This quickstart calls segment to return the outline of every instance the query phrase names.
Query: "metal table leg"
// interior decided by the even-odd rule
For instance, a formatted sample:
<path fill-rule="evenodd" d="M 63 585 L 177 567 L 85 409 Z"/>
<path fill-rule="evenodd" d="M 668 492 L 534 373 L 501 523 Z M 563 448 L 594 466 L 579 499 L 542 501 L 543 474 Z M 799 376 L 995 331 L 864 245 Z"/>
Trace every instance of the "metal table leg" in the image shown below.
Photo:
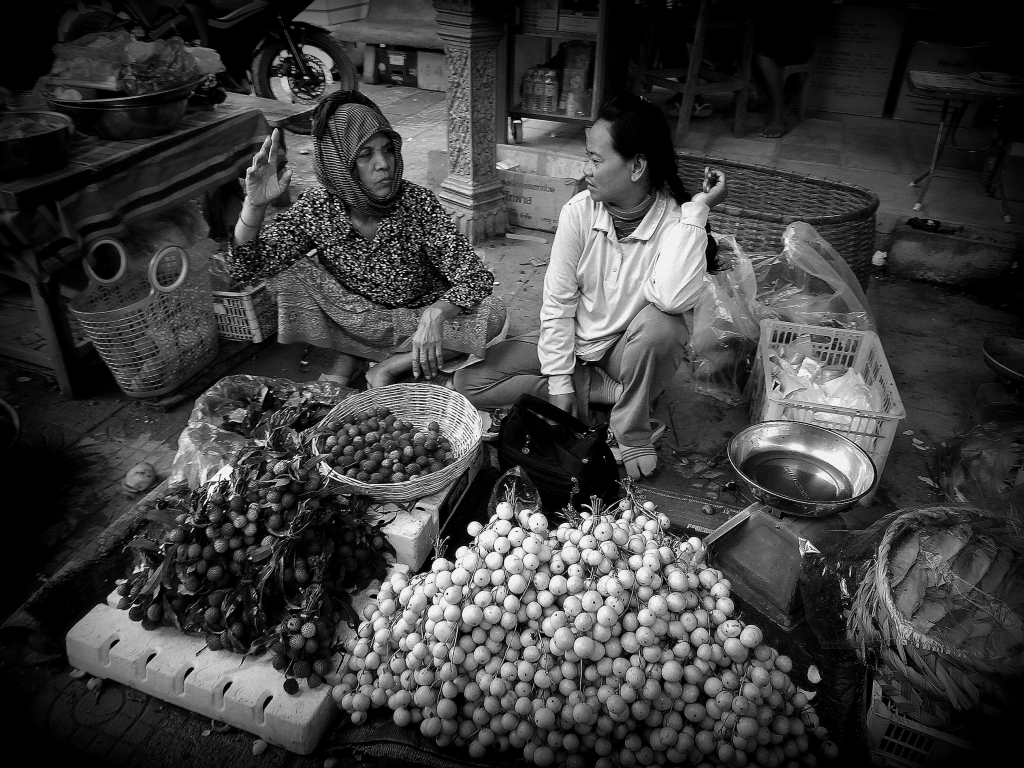
<path fill-rule="evenodd" d="M 933 150 L 929 170 L 909 183 L 912 188 L 921 184 L 921 190 L 917 200 L 913 207 L 913 211 L 921 211 L 924 199 L 948 138 L 946 130 L 946 120 L 949 109 L 949 99 L 943 99 L 939 125 Z"/>

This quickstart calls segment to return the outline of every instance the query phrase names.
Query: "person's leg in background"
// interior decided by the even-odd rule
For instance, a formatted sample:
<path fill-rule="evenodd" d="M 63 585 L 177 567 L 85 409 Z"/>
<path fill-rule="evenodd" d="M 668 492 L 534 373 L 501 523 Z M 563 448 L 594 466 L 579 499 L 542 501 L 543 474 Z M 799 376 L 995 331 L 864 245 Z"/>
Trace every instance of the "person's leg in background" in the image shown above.
<path fill-rule="evenodd" d="M 653 473 L 657 463 L 656 452 L 651 440 L 650 410 L 652 401 L 663 393 L 686 358 L 686 349 L 690 334 L 687 316 L 666 314 L 649 304 L 637 315 L 600 365 L 613 378 L 622 384 L 622 393 L 610 414 L 610 429 L 620 444 L 623 462 L 630 476 L 634 478 Z"/>
<path fill-rule="evenodd" d="M 767 55 L 757 54 L 755 58 L 758 68 L 764 82 L 769 102 L 769 112 L 766 125 L 761 135 L 768 138 L 779 138 L 785 133 L 785 102 L 781 68 L 775 60 Z"/>
<path fill-rule="evenodd" d="M 537 350 L 539 331 L 504 341 L 487 349 L 485 360 L 455 372 L 452 382 L 454 390 L 464 395 L 474 407 L 483 411 L 498 408 L 510 408 L 522 394 L 531 394 L 546 400 L 548 395 L 546 377 L 541 374 Z"/>

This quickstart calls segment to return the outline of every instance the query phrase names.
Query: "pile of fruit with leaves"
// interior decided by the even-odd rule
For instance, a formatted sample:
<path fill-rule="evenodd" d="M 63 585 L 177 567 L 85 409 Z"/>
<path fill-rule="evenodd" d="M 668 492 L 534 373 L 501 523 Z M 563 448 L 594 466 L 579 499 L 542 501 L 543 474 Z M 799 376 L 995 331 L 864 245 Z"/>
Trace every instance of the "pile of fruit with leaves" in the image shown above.
<path fill-rule="evenodd" d="M 273 666 L 285 674 L 285 691 L 297 694 L 301 678 L 313 689 L 329 674 L 336 627 L 343 620 L 358 621 L 351 607 L 350 594 L 387 575 L 387 556 L 395 554 L 381 529 L 390 521 L 370 509 L 369 498 L 351 495 L 322 476 L 318 467 L 326 458 L 311 451 L 308 438 L 293 428 L 297 413 L 283 409 L 271 413 L 266 441 L 250 441 L 233 457 L 231 471 L 194 490 L 185 489 L 164 497 L 149 515 L 159 534 L 140 535 L 130 545 L 137 556 L 133 573 L 117 587 L 119 606 L 147 629 L 168 626 L 205 637 L 209 650 L 251 654 L 270 653 Z"/>
<path fill-rule="evenodd" d="M 356 725 L 366 721 L 372 708 L 389 708 L 395 724 L 414 727 L 440 746 L 461 745 L 477 760 L 490 750 L 518 750 L 536 766 L 623 766 L 690 763 L 702 765 L 814 766 L 839 754 L 804 692 L 791 679 L 792 661 L 764 643 L 761 630 L 736 618 L 728 580 L 707 564 L 700 538 L 682 539 L 669 533 L 669 520 L 627 483 L 625 499 L 606 509 L 596 497 L 588 510 L 554 526 L 508 484 L 486 525 L 470 523 L 471 543 L 458 549 L 453 560 L 437 559 L 429 572 L 408 577 L 396 572 L 381 585 L 377 602 L 368 605 L 331 695 Z"/>

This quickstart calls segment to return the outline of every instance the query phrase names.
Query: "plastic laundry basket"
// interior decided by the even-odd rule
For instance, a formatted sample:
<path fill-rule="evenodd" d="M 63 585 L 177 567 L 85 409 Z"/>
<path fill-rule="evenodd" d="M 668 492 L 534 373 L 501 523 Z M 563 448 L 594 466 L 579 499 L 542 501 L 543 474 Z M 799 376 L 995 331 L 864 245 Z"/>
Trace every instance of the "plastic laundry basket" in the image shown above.
<path fill-rule="evenodd" d="M 165 247 L 150 258 L 147 269 L 131 266 L 124 246 L 117 240 L 105 238 L 92 246 L 83 263 L 91 284 L 71 301 L 69 308 L 124 392 L 133 397 L 144 398 L 160 396 L 172 392 L 208 365 L 216 355 L 219 345 L 208 272 L 208 257 L 189 253 L 177 246 Z M 92 266 L 93 258 L 102 253 L 116 255 L 120 261 L 116 273 L 110 278 L 99 278 Z"/>

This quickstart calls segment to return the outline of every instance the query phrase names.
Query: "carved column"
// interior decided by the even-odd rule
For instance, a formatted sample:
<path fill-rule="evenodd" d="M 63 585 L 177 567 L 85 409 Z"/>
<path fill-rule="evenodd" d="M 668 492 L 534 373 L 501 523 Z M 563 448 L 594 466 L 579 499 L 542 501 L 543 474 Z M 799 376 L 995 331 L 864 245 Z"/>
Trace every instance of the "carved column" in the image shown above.
<path fill-rule="evenodd" d="M 447 94 L 448 118 L 448 175 L 442 182 L 438 197 L 460 229 L 473 244 L 507 231 L 507 215 L 502 185 L 496 174 L 496 119 L 497 47 L 505 33 L 503 3 L 492 0 L 433 0 L 440 28 L 439 35 L 445 42 L 448 71 Z"/>

